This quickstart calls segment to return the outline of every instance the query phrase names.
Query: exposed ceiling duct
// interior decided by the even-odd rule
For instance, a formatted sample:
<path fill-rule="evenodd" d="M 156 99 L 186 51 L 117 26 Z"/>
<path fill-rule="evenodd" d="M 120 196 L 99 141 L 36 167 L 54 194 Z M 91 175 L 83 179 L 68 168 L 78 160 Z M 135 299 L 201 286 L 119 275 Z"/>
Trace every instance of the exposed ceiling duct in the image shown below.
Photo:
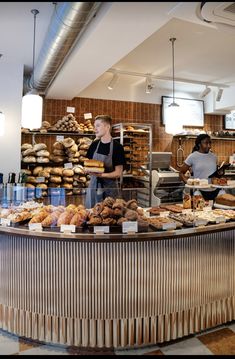
<path fill-rule="evenodd" d="M 40 52 L 38 58 L 34 71 L 34 80 L 32 75 L 24 78 L 24 93 L 32 89 L 37 89 L 42 95 L 50 85 L 76 43 L 81 36 L 93 17 L 95 16 L 102 3 L 103 2 L 64 2 L 55 5 L 55 10 L 50 23 L 47 34 Z"/>

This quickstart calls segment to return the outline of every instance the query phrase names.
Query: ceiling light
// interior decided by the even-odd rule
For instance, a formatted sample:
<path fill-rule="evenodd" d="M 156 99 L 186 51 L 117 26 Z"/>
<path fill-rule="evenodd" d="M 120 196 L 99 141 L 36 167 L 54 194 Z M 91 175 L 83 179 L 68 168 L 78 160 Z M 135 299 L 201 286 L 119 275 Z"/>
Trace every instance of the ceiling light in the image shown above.
<path fill-rule="evenodd" d="M 117 82 L 119 77 L 118 76 L 116 73 L 114 74 L 113 75 L 113 76 L 109 84 L 108 85 L 108 89 L 111 90 L 114 88 Z"/>
<path fill-rule="evenodd" d="M 174 107 L 179 106 L 175 101 L 175 85 L 174 68 L 174 43 L 176 39 L 177 38 L 170 38 L 169 40 L 171 41 L 172 45 L 172 71 L 173 75 L 172 78 L 173 82 L 172 80 L 173 86 L 173 102 L 168 106 L 170 107 Z"/>
<path fill-rule="evenodd" d="M 203 98 L 208 95 L 211 91 L 211 87 L 210 89 L 207 85 L 206 87 L 202 93 L 200 95 L 201 98 Z"/>
<path fill-rule="evenodd" d="M 0 136 L 4 136 L 5 130 L 5 117 L 4 112 L 3 114 L 0 110 Z"/>
<path fill-rule="evenodd" d="M 43 103 L 42 98 L 38 93 L 36 89 L 34 89 L 22 97 L 22 118 L 21 123 L 22 127 L 27 128 L 31 130 L 40 128 L 42 124 L 42 107 Z M 38 10 L 34 9 L 30 11 L 34 16 L 34 21 L 33 44 L 33 58 L 32 83 L 34 87 L 34 74 L 35 52 L 35 44 L 36 22 L 36 16 L 39 12 Z"/>
<path fill-rule="evenodd" d="M 218 90 L 216 98 L 216 100 L 218 103 L 221 99 L 223 93 L 223 89 L 222 88 L 218 89 Z"/>
<path fill-rule="evenodd" d="M 146 75 L 145 90 L 146 94 L 152 93 L 151 92 L 152 90 L 155 86 L 153 82 L 152 83 L 152 79 L 150 75 L 148 75 L 147 77 Z"/>

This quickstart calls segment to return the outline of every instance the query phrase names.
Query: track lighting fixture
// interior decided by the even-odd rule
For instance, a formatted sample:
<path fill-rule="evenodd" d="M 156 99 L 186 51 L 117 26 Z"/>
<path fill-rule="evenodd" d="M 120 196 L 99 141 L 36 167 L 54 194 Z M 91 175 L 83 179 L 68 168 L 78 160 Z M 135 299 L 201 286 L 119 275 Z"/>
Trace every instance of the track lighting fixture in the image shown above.
<path fill-rule="evenodd" d="M 119 77 L 118 76 L 116 73 L 114 73 L 112 78 L 108 85 L 108 89 L 110 90 L 114 90 L 113 89 L 115 86 L 117 82 Z"/>
<path fill-rule="evenodd" d="M 222 88 L 218 89 L 218 90 L 216 98 L 216 100 L 218 103 L 221 99 L 223 93 L 223 89 Z"/>
<path fill-rule="evenodd" d="M 152 93 L 151 92 L 154 87 L 154 84 L 153 84 L 151 76 L 146 76 L 145 89 L 146 94 Z"/>
<path fill-rule="evenodd" d="M 200 95 L 201 98 L 203 98 L 208 95 L 211 91 L 211 87 L 210 89 L 207 85 L 206 87 Z"/>

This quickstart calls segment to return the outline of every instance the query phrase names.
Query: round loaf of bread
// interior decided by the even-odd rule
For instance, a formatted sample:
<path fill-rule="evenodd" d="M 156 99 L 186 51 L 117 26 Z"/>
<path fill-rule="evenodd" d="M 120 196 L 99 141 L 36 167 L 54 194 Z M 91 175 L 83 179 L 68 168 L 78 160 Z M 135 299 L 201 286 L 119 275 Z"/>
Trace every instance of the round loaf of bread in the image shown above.
<path fill-rule="evenodd" d="M 63 167 L 56 167 L 52 168 L 50 172 L 52 176 L 53 175 L 57 175 L 62 176 L 63 170 L 64 170 Z"/>
<path fill-rule="evenodd" d="M 24 151 L 28 149 L 32 149 L 33 148 L 32 144 L 26 143 L 25 143 L 21 145 L 21 151 Z"/>
<path fill-rule="evenodd" d="M 49 171 L 45 169 L 41 171 L 38 173 L 38 174 L 39 177 L 43 177 L 48 178 L 50 177 L 50 171 Z"/>
<path fill-rule="evenodd" d="M 36 152 L 31 148 L 27 149 L 26 150 L 22 152 L 22 154 L 24 157 L 27 156 L 35 156 L 36 154 Z"/>
<path fill-rule="evenodd" d="M 65 183 L 61 186 L 64 188 L 68 189 L 72 189 L 73 187 L 73 185 L 69 183 Z"/>
<path fill-rule="evenodd" d="M 64 156 L 58 156 L 50 155 L 51 162 L 52 161 L 56 163 L 60 163 L 65 161 L 66 157 Z"/>
<path fill-rule="evenodd" d="M 69 138 L 64 139 L 62 143 L 63 143 L 64 147 L 68 148 L 74 145 L 75 143 L 75 142 L 72 138 L 68 137 Z"/>
<path fill-rule="evenodd" d="M 47 185 L 44 183 L 40 183 L 39 185 L 38 183 L 36 187 L 39 188 L 43 189 L 47 189 Z"/>
<path fill-rule="evenodd" d="M 75 169 L 73 169 L 75 174 L 84 174 L 84 170 L 82 166 L 77 165 L 77 166 L 73 168 Z"/>
<path fill-rule="evenodd" d="M 64 150 L 64 146 L 62 142 L 57 141 L 53 144 L 53 148 L 59 150 Z"/>
<path fill-rule="evenodd" d="M 39 144 L 35 144 L 33 147 L 34 150 L 37 151 L 43 150 L 47 149 L 47 145 L 43 143 L 37 143 Z"/>
<path fill-rule="evenodd" d="M 38 175 L 43 169 L 43 167 L 42 166 L 38 166 L 34 168 L 33 173 L 34 176 L 38 176 Z"/>
<path fill-rule="evenodd" d="M 86 144 L 84 143 L 80 145 L 79 148 L 79 149 L 83 150 L 87 150 L 89 148 L 89 144 Z"/>
<path fill-rule="evenodd" d="M 37 157 L 37 162 L 40 163 L 48 163 L 49 162 L 49 158 L 47 157 Z"/>
<path fill-rule="evenodd" d="M 62 180 L 61 176 L 52 175 L 51 177 L 50 175 L 49 181 L 53 183 L 61 183 L 62 181 Z"/>
<path fill-rule="evenodd" d="M 27 176 L 26 182 L 29 183 L 36 183 L 36 178 L 33 176 Z"/>
<path fill-rule="evenodd" d="M 64 169 L 62 174 L 64 175 L 62 176 L 70 177 L 74 175 L 74 171 L 71 169 Z"/>
<path fill-rule="evenodd" d="M 41 151 L 37 151 L 36 155 L 39 157 L 49 157 L 50 154 L 49 151 L 45 150 L 39 150 Z"/>
<path fill-rule="evenodd" d="M 63 176 L 63 181 L 67 183 L 73 183 L 73 177 L 69 177 Z"/>
<path fill-rule="evenodd" d="M 32 156 L 27 156 L 23 158 L 23 162 L 28 163 L 36 163 L 36 157 Z"/>
<path fill-rule="evenodd" d="M 34 189 L 36 187 L 34 185 L 30 183 L 26 183 L 26 187 L 29 188 Z"/>

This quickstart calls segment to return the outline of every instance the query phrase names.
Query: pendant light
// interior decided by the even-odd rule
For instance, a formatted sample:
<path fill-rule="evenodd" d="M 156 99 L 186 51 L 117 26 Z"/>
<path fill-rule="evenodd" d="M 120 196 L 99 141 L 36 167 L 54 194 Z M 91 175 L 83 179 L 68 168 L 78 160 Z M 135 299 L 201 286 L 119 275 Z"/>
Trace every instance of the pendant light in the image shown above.
<path fill-rule="evenodd" d="M 4 113 L 0 111 L 0 136 L 4 136 L 5 130 L 5 117 Z"/>
<path fill-rule="evenodd" d="M 165 131 L 166 133 L 174 135 L 183 131 L 183 127 L 182 120 L 180 115 L 179 106 L 175 101 L 175 88 L 174 59 L 174 42 L 177 40 L 174 37 L 169 39 L 171 41 L 172 47 L 172 79 L 173 95 L 173 99 L 172 103 L 169 104 L 169 111 L 166 123 L 165 124 Z"/>
<path fill-rule="evenodd" d="M 31 130 L 40 128 L 42 124 L 42 108 L 43 102 L 42 97 L 38 94 L 37 90 L 33 88 L 34 89 L 29 92 L 23 96 L 22 101 L 22 119 L 21 123 L 22 127 L 27 128 Z M 30 11 L 34 15 L 34 19 L 33 50 L 33 59 L 32 82 L 34 88 L 34 75 L 35 53 L 35 44 L 36 22 L 36 17 L 39 12 L 38 10 L 34 9 Z"/>

